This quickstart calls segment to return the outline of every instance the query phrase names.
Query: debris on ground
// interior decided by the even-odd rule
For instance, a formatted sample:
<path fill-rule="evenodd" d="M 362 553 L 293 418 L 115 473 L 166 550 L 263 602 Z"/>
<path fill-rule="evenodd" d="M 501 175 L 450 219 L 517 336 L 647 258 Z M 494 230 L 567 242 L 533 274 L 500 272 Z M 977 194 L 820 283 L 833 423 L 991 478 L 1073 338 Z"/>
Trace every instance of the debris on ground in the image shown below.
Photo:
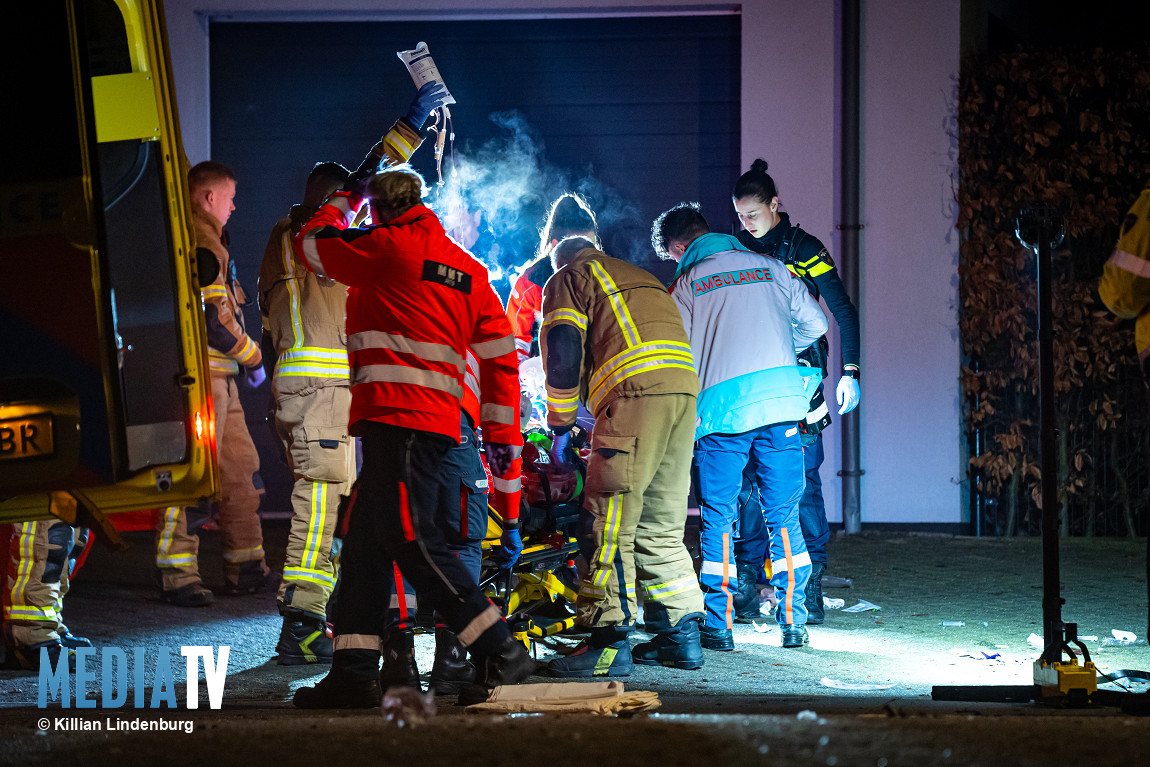
<path fill-rule="evenodd" d="M 381 712 L 385 721 L 399 727 L 419 725 L 434 717 L 437 711 L 434 692 L 423 693 L 410 687 L 402 686 L 394 686 L 387 689 L 382 699 Z"/>
<path fill-rule="evenodd" d="M 501 685 L 493 689 L 485 702 L 470 705 L 465 709 L 470 713 L 587 713 L 608 716 L 633 714 L 658 708 L 661 704 L 657 693 L 649 691 L 626 691 L 623 682 L 614 680 L 605 682 L 560 682 L 512 685 Z"/>
<path fill-rule="evenodd" d="M 962 648 L 951 651 L 957 656 L 970 658 L 982 661 L 993 661 L 1001 663 L 1004 662 L 1001 653 L 978 650 L 960 649 Z"/>
<path fill-rule="evenodd" d="M 824 686 L 834 689 L 859 691 L 885 690 L 894 687 L 894 683 L 884 684 L 862 683 L 850 683 L 826 677 L 823 677 L 819 682 Z"/>
<path fill-rule="evenodd" d="M 843 609 L 843 613 L 859 613 L 867 611 L 878 611 L 883 609 L 878 605 L 865 600 L 860 600 L 858 603 L 848 608 Z"/>
<path fill-rule="evenodd" d="M 841 598 L 832 598 L 824 596 L 823 599 L 823 604 L 825 609 L 842 609 L 845 605 L 845 600 Z"/>
<path fill-rule="evenodd" d="M 829 588 L 853 588 L 853 583 L 852 579 L 832 576 L 828 576 L 824 575 L 822 579 L 822 586 L 824 589 Z"/>
<path fill-rule="evenodd" d="M 797 713 L 796 719 L 800 721 L 817 721 L 818 717 L 817 713 L 812 710 L 806 709 Z"/>

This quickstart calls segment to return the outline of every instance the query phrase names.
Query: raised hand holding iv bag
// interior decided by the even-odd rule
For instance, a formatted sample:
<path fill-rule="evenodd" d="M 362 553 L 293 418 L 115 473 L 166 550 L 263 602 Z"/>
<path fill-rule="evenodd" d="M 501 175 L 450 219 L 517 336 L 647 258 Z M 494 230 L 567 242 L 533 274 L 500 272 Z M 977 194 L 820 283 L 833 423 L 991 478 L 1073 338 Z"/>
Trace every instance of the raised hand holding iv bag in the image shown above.
<path fill-rule="evenodd" d="M 397 52 L 397 56 L 405 65 L 414 82 L 417 89 L 429 82 L 439 83 L 447 90 L 442 78 L 430 54 L 426 42 L 419 42 L 415 49 Z M 448 105 L 457 103 L 448 91 L 444 104 Z"/>

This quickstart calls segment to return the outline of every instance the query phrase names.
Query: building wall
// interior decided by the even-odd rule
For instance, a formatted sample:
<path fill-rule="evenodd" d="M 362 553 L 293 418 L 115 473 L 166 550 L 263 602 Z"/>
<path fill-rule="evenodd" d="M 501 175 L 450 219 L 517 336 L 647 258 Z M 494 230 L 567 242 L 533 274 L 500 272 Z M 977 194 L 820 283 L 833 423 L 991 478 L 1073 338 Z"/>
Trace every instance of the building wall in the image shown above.
<path fill-rule="evenodd" d="M 957 97 L 959 4 L 942 0 L 891 0 L 864 4 L 862 114 L 862 242 L 860 287 L 863 297 L 863 416 L 861 427 L 863 466 L 863 518 L 864 522 L 966 522 L 960 500 L 963 475 L 960 448 L 958 305 L 958 239 L 954 185 L 957 178 Z"/>
<path fill-rule="evenodd" d="M 951 185 L 957 162 L 953 121 L 959 50 L 959 4 L 946 0 L 887 0 L 863 3 L 862 161 L 863 171 L 860 287 L 863 342 L 863 401 L 859 411 L 862 446 L 862 522 L 957 524 L 965 518 L 960 499 L 957 314 L 957 241 Z M 742 12 L 742 154 L 745 166 L 760 155 L 768 160 L 784 205 L 797 222 L 837 252 L 838 44 L 835 0 L 752 0 L 740 4 L 698 0 L 686 7 L 691 12 Z M 346 0 L 318 3 L 313 0 L 169 0 L 165 3 L 186 151 L 192 164 L 210 156 L 207 19 L 286 20 L 497 18 L 501 15 L 538 18 L 561 14 L 682 13 L 684 9 L 656 0 L 632 0 L 618 5 L 610 0 L 498 0 L 498 10 L 482 0 Z M 822 474 L 829 518 L 841 520 L 838 472 L 841 468 L 840 430 L 834 425 L 826 434 L 827 457 Z M 832 401 L 835 380 L 832 375 L 827 394 Z"/>

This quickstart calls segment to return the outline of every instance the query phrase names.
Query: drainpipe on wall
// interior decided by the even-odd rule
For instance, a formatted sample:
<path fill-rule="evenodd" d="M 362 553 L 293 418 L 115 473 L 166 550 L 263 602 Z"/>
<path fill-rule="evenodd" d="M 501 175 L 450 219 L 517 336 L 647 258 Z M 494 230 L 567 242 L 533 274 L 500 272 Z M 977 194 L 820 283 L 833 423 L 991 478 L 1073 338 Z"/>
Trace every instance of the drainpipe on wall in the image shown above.
<path fill-rule="evenodd" d="M 859 297 L 859 234 L 862 226 L 859 220 L 860 152 L 860 34 L 861 23 L 860 0 L 842 0 L 841 96 L 840 221 L 836 228 L 841 232 L 840 249 L 840 270 L 846 291 L 856 306 L 861 308 Z M 860 444 L 858 428 L 858 409 L 841 417 L 842 461 L 842 515 L 844 531 L 850 535 L 861 531 Z"/>

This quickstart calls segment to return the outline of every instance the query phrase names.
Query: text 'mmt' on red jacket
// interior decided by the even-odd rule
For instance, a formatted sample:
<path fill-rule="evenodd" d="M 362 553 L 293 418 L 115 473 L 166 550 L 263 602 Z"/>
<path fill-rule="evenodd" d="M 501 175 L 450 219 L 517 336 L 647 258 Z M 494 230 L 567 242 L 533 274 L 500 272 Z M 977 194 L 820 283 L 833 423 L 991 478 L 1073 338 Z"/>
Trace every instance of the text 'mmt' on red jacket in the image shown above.
<path fill-rule="evenodd" d="M 485 266 L 453 242 L 431 209 L 419 204 L 385 225 L 353 228 L 349 225 L 365 200 L 352 192 L 337 192 L 314 214 L 297 236 L 294 243 L 311 270 L 349 286 L 346 324 L 352 383 L 351 423 L 368 420 L 442 434 L 458 442 L 468 350 L 478 361 L 480 392 L 478 419 L 484 442 L 520 446 L 518 365 L 510 327 Z M 506 477 L 495 477 L 495 489 L 518 495 L 520 461 L 516 459 Z"/>

